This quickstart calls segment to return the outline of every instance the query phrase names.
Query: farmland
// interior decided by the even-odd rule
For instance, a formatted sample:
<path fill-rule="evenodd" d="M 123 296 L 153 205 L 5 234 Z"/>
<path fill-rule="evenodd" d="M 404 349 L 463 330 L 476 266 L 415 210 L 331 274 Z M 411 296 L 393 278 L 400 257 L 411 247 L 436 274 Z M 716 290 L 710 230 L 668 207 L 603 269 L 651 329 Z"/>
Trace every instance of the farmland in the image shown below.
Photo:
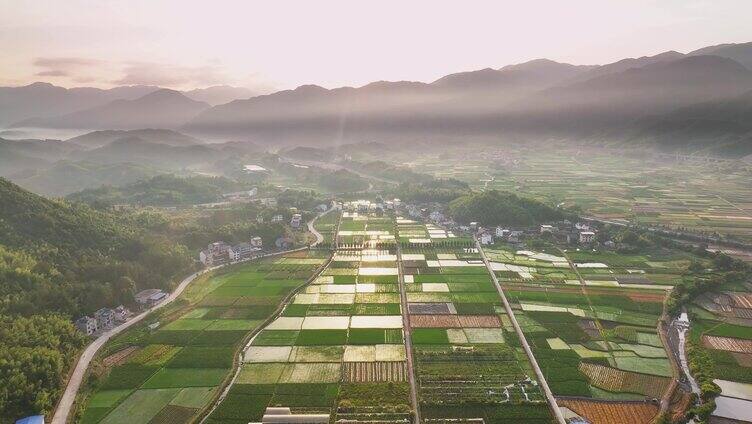
<path fill-rule="evenodd" d="M 749 294 L 740 290 L 746 290 L 749 283 L 736 287 L 729 287 L 729 290 L 705 294 L 697 299 L 694 306 L 690 309 L 693 321 L 689 337 L 693 355 L 701 357 L 707 357 L 710 363 L 705 372 L 713 379 L 729 380 L 744 383 L 752 383 L 752 320 L 746 317 L 752 316 L 752 307 L 747 301 Z"/>
<path fill-rule="evenodd" d="M 92 376 L 90 393 L 84 398 L 80 423 L 174 423 L 191 422 L 202 409 L 206 408 L 217 394 L 218 388 L 230 376 L 235 354 L 241 342 L 273 312 L 284 297 L 305 281 L 317 267 L 326 261 L 326 252 L 311 250 L 232 267 L 221 273 L 199 279 L 184 292 L 180 300 L 159 311 L 144 324 L 127 331 L 110 342 L 104 349 L 102 362 L 111 366 L 95 370 Z"/>
<path fill-rule="evenodd" d="M 352 212 L 343 212 L 339 222 L 339 233 L 331 235 L 338 245 L 328 266 L 309 284 L 296 293 L 282 311 L 245 346 L 240 370 L 226 397 L 208 417 L 207 423 L 244 423 L 260 420 L 268 408 L 288 408 L 294 414 L 326 414 L 333 420 L 394 422 L 411 418 L 408 376 L 399 291 L 393 219 L 357 211 L 357 205 L 351 204 Z"/>
<path fill-rule="evenodd" d="M 552 248 L 548 251 L 515 250 L 506 245 L 500 244 L 484 249 L 510 301 L 516 317 L 552 392 L 559 400 L 591 398 L 576 405 L 581 415 L 596 422 L 624 422 L 621 418 L 632 417 L 637 422 L 649 422 L 658 410 L 654 404 L 635 403 L 631 401 L 661 398 L 668 387 L 672 374 L 666 351 L 657 334 L 656 325 L 663 308 L 663 300 L 673 284 L 682 284 L 681 274 L 687 262 L 676 257 L 628 255 L 587 251 L 567 252 Z M 502 317 L 504 328 L 511 331 L 511 323 Z M 640 276 L 638 280 L 628 276 Z"/>
<path fill-rule="evenodd" d="M 742 164 L 679 160 L 658 155 L 645 156 L 634 154 L 626 155 L 604 149 L 591 148 L 575 149 L 559 146 L 555 148 L 519 145 L 505 150 L 492 149 L 470 150 L 447 155 L 438 150 L 433 154 L 418 155 L 408 163 L 413 170 L 444 178 L 456 178 L 467 182 L 474 188 L 498 189 L 537 199 L 553 205 L 577 206 L 590 215 L 609 220 L 621 220 L 701 234 L 720 234 L 730 238 L 747 242 L 752 242 L 752 189 L 748 183 L 750 176 L 749 167 Z"/>
<path fill-rule="evenodd" d="M 490 424 L 514 418 L 516 422 L 542 423 L 551 421 L 551 415 L 528 361 L 513 332 L 501 326 L 505 317 L 500 298 L 480 257 L 472 242 L 433 226 L 397 218 L 398 238 L 400 245 L 400 271 L 404 280 L 411 333 L 420 410 L 423 420 L 432 420 L 481 418 Z"/>

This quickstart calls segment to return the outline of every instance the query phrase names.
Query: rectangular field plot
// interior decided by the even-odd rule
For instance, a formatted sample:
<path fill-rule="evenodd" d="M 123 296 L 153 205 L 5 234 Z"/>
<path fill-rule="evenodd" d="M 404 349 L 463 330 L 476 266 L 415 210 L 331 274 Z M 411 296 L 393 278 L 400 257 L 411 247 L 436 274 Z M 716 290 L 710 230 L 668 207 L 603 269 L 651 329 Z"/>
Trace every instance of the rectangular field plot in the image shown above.
<path fill-rule="evenodd" d="M 391 382 L 402 382 L 407 381 L 407 374 L 406 365 L 404 361 L 398 362 L 348 362 L 343 365 L 343 370 L 342 381 L 349 383 Z"/>

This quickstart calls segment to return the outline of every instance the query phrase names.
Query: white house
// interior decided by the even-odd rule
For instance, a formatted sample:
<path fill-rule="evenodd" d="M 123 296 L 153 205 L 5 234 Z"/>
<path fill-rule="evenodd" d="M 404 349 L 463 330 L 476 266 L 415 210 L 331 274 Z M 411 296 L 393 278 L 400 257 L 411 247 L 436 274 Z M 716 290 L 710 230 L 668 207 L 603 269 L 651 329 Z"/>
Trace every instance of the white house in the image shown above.
<path fill-rule="evenodd" d="M 263 247 L 263 243 L 262 238 L 258 236 L 255 236 L 250 239 L 250 243 L 252 247 L 258 250 L 259 250 Z"/>
<path fill-rule="evenodd" d="M 595 233 L 591 231 L 581 231 L 579 237 L 579 242 L 584 244 L 591 243 L 595 240 Z"/>
<path fill-rule="evenodd" d="M 199 260 L 206 266 L 212 266 L 225 263 L 231 260 L 230 255 L 231 246 L 224 242 L 220 241 L 209 244 L 206 250 L 201 251 L 199 254 Z"/>
<path fill-rule="evenodd" d="M 91 317 L 87 316 L 83 316 L 75 321 L 75 326 L 81 331 L 87 335 L 91 335 L 97 331 L 98 327 L 97 320 Z"/>
<path fill-rule="evenodd" d="M 126 321 L 131 314 L 131 313 L 125 306 L 121 305 L 120 305 L 114 309 L 114 317 L 116 322 L 122 322 Z"/>
<path fill-rule="evenodd" d="M 278 222 L 282 222 L 284 218 L 281 214 L 277 214 L 279 215 L 275 215 L 271 218 L 271 222 L 273 223 Z"/>
<path fill-rule="evenodd" d="M 554 227 L 552 225 L 544 224 L 540 226 L 540 233 L 551 233 L 554 231 Z"/>
<path fill-rule="evenodd" d="M 483 232 L 480 237 L 480 241 L 482 245 L 488 245 L 493 244 L 493 235 L 489 232 Z"/>
<path fill-rule="evenodd" d="M 299 213 L 295 213 L 294 215 L 293 213 L 290 223 L 291 227 L 295 228 L 299 228 L 301 227 L 302 219 L 302 215 Z"/>
<path fill-rule="evenodd" d="M 255 250 L 250 243 L 241 243 L 232 247 L 228 250 L 228 254 L 231 261 L 236 262 L 242 259 L 249 258 Z"/>
<path fill-rule="evenodd" d="M 97 322 L 97 327 L 101 329 L 109 329 L 113 327 L 115 322 L 115 314 L 113 310 L 108 308 L 101 308 L 94 313 L 94 317 Z"/>
<path fill-rule="evenodd" d="M 500 238 L 504 238 L 509 236 L 510 232 L 510 230 L 502 228 L 503 227 L 496 227 L 495 232 L 495 236 Z"/>

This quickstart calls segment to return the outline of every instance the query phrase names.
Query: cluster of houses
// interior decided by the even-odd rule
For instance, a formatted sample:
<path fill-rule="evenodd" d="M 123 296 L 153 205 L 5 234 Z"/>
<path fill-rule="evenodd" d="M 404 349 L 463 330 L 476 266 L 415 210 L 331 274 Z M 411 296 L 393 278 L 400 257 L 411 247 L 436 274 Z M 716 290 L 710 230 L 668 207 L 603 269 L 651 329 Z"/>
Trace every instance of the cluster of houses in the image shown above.
<path fill-rule="evenodd" d="M 489 229 L 478 226 L 476 222 L 470 223 L 469 229 L 475 231 L 481 243 L 485 245 L 493 244 L 495 240 L 501 240 L 512 243 L 520 243 L 523 238 L 536 235 L 549 234 L 562 244 L 583 245 L 588 245 L 593 244 L 596 240 L 596 230 L 586 223 L 573 223 L 567 220 L 549 224 L 544 224 L 534 228 L 517 229 L 498 227 Z"/>
<path fill-rule="evenodd" d="M 394 210 L 400 207 L 402 203 L 400 199 L 396 198 L 392 200 L 382 200 L 380 199 L 376 201 L 364 200 L 358 200 L 335 204 L 336 208 L 349 212 L 369 213 L 382 212 L 389 210 Z"/>
<path fill-rule="evenodd" d="M 131 313 L 127 308 L 121 305 L 113 309 L 107 308 L 102 308 L 98 310 L 91 316 L 84 316 L 75 321 L 75 325 L 79 330 L 87 335 L 91 335 L 101 330 L 103 331 L 113 328 L 118 323 L 124 322 L 130 317 Z"/>
<path fill-rule="evenodd" d="M 205 266 L 209 267 L 233 262 L 237 262 L 251 257 L 253 253 L 262 250 L 263 244 L 261 237 L 254 236 L 247 242 L 240 243 L 234 246 L 221 241 L 210 243 L 207 248 L 199 253 L 199 259 Z"/>
<path fill-rule="evenodd" d="M 127 321 L 133 314 L 130 310 L 123 305 L 113 308 L 102 308 L 94 312 L 93 316 L 83 316 L 74 322 L 77 329 L 86 334 L 90 335 L 111 329 L 117 324 Z M 162 290 L 158 289 L 147 289 L 139 292 L 134 295 L 134 300 L 141 310 L 146 310 L 153 307 L 167 299 L 168 294 Z"/>

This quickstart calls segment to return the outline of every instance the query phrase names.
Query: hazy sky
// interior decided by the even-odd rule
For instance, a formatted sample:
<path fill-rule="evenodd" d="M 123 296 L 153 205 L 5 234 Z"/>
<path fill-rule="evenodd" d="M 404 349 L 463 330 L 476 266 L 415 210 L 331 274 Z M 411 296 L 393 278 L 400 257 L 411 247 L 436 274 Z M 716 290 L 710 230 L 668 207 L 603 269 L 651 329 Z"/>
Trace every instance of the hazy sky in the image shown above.
<path fill-rule="evenodd" d="M 21 85 L 36 81 L 46 81 L 65 86 L 109 86 L 129 84 L 154 84 L 181 89 L 225 83 L 250 87 L 290 88 L 310 82 L 328 87 L 363 84 L 376 80 L 409 80 L 430 81 L 452 72 L 502 66 L 542 57 L 578 64 L 603 64 L 625 57 L 649 55 L 672 49 L 685 52 L 711 44 L 752 41 L 752 0 L 643 0 L 459 1 L 371 0 L 175 1 L 139 0 L 117 1 L 95 0 L 0 0 L 0 85 Z"/>

